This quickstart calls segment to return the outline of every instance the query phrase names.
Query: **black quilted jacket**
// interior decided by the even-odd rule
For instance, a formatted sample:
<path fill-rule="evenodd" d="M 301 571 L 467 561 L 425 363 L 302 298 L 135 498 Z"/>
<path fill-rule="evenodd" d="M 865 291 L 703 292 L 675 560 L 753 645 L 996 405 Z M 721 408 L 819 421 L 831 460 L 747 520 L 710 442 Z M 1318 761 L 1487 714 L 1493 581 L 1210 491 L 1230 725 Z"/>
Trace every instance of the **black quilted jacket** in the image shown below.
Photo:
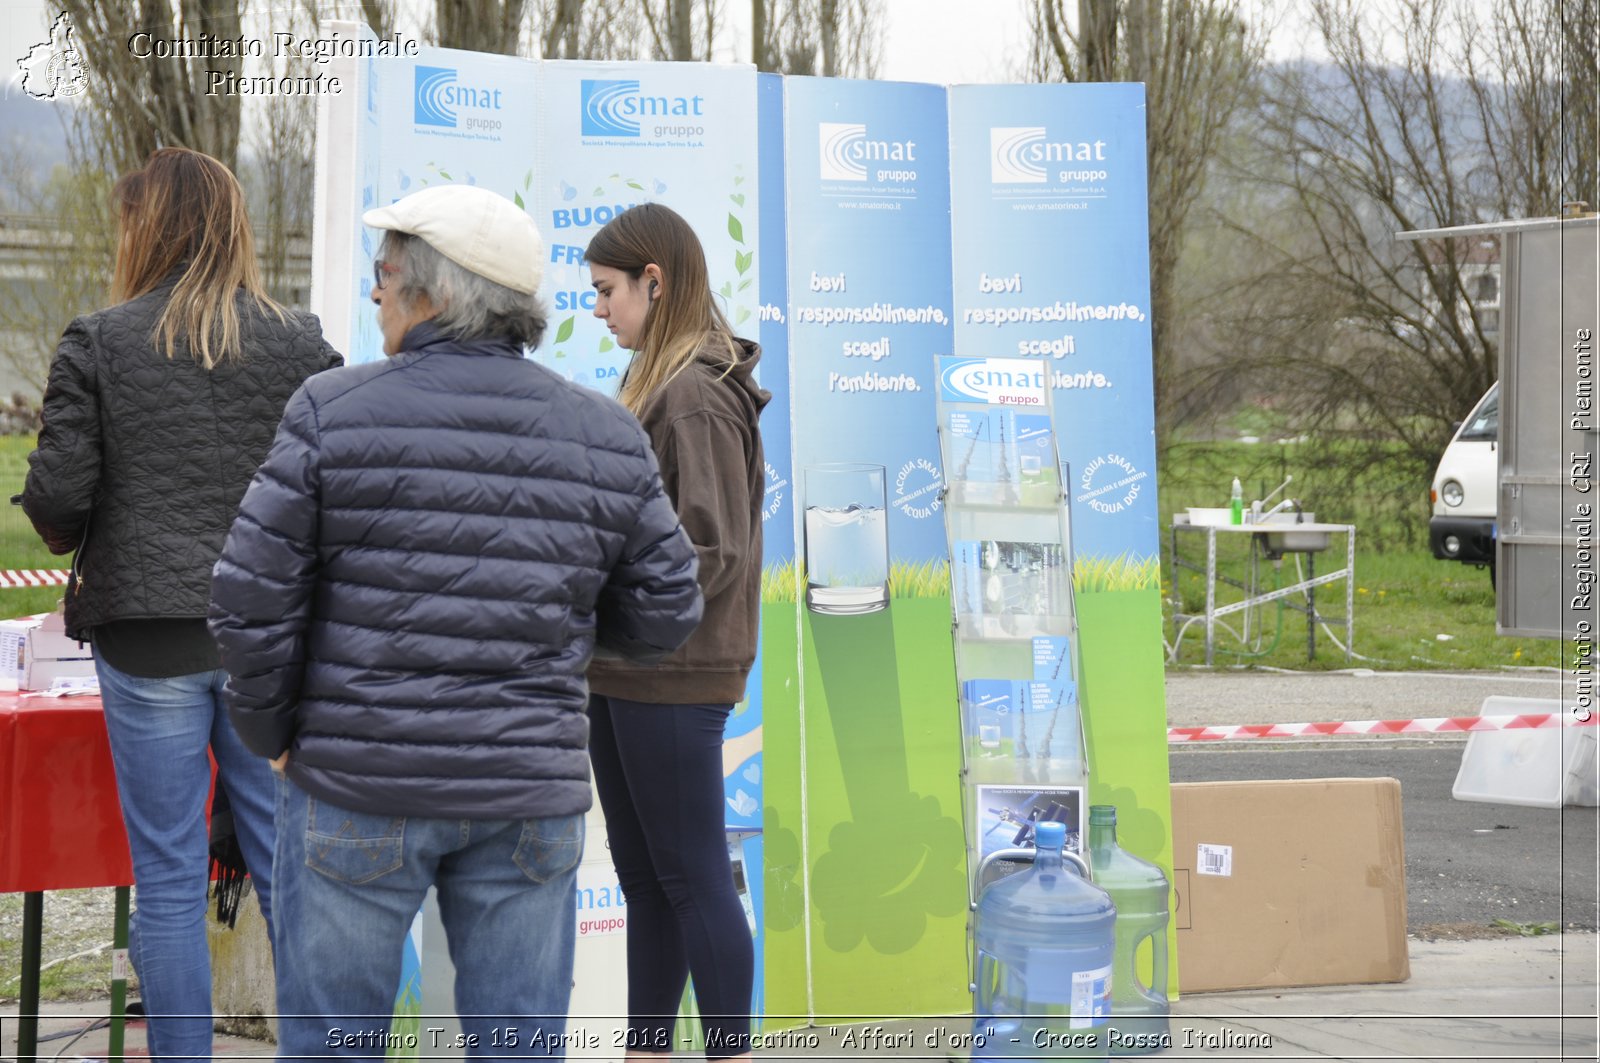
<path fill-rule="evenodd" d="M 612 400 L 566 382 L 507 343 L 454 341 L 424 322 L 407 333 L 399 356 L 314 377 L 291 399 L 273 449 L 247 493 L 214 575 L 211 627 L 231 677 L 227 692 L 234 724 L 248 747 L 268 757 L 290 749 L 289 776 L 307 792 L 344 808 L 382 814 L 498 820 L 570 814 L 589 808 L 585 671 L 597 643 L 637 659 L 659 658 L 686 641 L 702 615 L 695 554 L 663 489 L 649 441 L 633 416 Z"/>
<path fill-rule="evenodd" d="M 51 551 L 62 554 L 82 548 L 74 562 L 78 581 L 66 594 L 67 632 L 86 641 L 93 626 L 116 619 L 205 617 L 211 570 L 245 489 L 266 454 L 287 399 L 309 375 L 343 362 L 324 339 L 315 316 L 290 312 L 285 323 L 258 311 L 241 293 L 242 356 L 206 371 L 180 346 L 171 360 L 151 342 L 155 324 L 179 276 L 176 272 L 157 289 L 140 298 L 73 320 L 62 337 L 49 373 L 37 448 L 31 455 L 22 506 Z"/>

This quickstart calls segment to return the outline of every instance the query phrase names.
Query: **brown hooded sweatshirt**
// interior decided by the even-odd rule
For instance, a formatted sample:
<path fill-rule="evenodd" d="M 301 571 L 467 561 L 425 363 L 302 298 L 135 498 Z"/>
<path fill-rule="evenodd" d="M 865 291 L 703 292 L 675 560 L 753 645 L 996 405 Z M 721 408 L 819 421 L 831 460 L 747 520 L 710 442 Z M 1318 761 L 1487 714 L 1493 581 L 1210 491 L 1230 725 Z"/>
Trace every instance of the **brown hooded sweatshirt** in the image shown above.
<path fill-rule="evenodd" d="M 741 702 L 757 648 L 762 560 L 762 509 L 766 477 L 758 417 L 771 394 L 757 386 L 752 375 L 760 355 L 758 345 L 740 338 L 740 361 L 724 376 L 724 355 L 703 351 L 651 398 L 640 418 L 659 460 L 662 481 L 698 554 L 700 586 L 705 598 L 704 620 L 684 646 L 654 666 L 607 658 L 593 660 L 587 673 L 592 693 L 635 701 L 674 704 L 728 704 Z"/>

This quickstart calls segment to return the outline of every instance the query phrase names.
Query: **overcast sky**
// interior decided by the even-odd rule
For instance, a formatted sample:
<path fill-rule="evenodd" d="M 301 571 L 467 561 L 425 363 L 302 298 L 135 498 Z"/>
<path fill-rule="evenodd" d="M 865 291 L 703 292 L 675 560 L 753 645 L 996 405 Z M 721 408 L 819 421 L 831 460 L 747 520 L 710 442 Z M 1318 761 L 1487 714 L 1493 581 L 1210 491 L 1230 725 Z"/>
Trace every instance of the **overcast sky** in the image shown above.
<path fill-rule="evenodd" d="M 946 83 L 1010 81 L 1026 50 L 1028 0 L 879 0 L 884 20 L 880 75 L 886 79 Z M 17 61 L 40 39 L 50 16 L 60 9 L 50 0 L 0 0 L 0 83 L 9 84 Z M 739 0 L 724 0 L 724 11 L 730 23 L 722 60 L 748 61 L 748 5 Z M 1295 4 L 1273 3 L 1268 0 L 1245 0 L 1253 9 L 1291 11 L 1290 20 L 1274 35 L 1274 55 L 1295 55 L 1305 38 L 1304 28 L 1293 19 Z"/>
<path fill-rule="evenodd" d="M 1010 58 L 1024 50 L 1026 0 L 880 0 L 884 16 L 884 43 L 880 75 L 890 79 L 944 82 L 989 81 L 1006 80 Z M 4 14 L 3 47 L 0 51 L 6 81 L 15 70 L 15 61 L 42 38 L 42 29 L 59 7 L 46 0 L 0 0 Z M 723 5 L 730 24 L 723 58 L 727 61 L 749 61 L 747 3 L 729 2 Z"/>

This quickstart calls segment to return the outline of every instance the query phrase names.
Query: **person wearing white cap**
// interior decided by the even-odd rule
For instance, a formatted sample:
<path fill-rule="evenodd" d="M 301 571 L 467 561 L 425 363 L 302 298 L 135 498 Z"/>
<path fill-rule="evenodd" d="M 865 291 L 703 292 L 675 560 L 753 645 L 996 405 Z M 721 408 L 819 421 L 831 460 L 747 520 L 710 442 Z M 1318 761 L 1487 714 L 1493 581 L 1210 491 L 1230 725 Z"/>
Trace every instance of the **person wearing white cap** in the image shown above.
<path fill-rule="evenodd" d="M 228 705 L 243 742 L 280 771 L 277 853 L 279 1059 L 385 1055 L 405 935 L 429 887 L 435 886 L 456 975 L 455 998 L 468 1055 L 560 1058 L 570 993 L 575 929 L 575 878 L 589 803 L 585 669 L 598 647 L 634 660 L 656 660 L 683 644 L 702 617 L 695 553 L 663 488 L 649 441 L 636 419 L 616 402 L 567 382 L 523 355 L 542 338 L 541 243 L 533 221 L 516 205 L 485 189 L 456 185 L 430 188 L 363 216 L 384 234 L 372 277 L 386 359 L 321 375 L 291 398 L 273 448 L 248 492 L 214 573 L 210 623 L 229 674 Z"/>

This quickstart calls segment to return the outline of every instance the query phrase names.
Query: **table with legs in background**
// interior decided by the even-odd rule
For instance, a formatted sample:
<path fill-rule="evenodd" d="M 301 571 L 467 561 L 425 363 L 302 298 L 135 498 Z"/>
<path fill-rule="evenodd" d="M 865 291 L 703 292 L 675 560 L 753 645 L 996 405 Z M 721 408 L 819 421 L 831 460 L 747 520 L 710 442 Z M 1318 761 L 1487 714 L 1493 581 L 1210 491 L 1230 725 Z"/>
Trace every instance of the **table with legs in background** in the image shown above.
<path fill-rule="evenodd" d="M 1183 638 L 1192 624 L 1201 624 L 1204 636 L 1204 664 L 1213 666 L 1219 627 L 1246 641 L 1244 634 L 1229 627 L 1223 618 L 1257 609 L 1274 602 L 1304 614 L 1307 620 L 1307 660 L 1315 660 L 1317 627 L 1335 619 L 1344 629 L 1342 648 L 1348 660 L 1353 653 L 1354 603 L 1355 526 L 1350 524 L 1277 522 L 1235 525 L 1195 524 L 1175 518 L 1171 528 L 1171 552 L 1174 582 L 1184 570 L 1200 573 L 1205 579 L 1204 612 L 1184 613 L 1176 586 L 1173 594 L 1180 603 L 1173 613 L 1174 634 L 1168 658 L 1175 663 Z M 1228 577 L 1219 563 L 1219 540 L 1246 539 L 1248 551 L 1242 578 Z M 1343 581 L 1343 617 L 1327 617 L 1317 609 L 1316 587 Z M 1314 554 L 1331 547 L 1333 536 L 1343 536 L 1342 567 L 1317 574 Z M 1295 558 L 1296 576 L 1286 586 L 1275 576 L 1272 589 L 1264 587 L 1262 562 L 1279 567 L 1287 556 Z M 1204 561 L 1191 560 L 1184 552 L 1182 540 L 1197 538 L 1204 542 Z M 1219 586 L 1236 588 L 1242 595 L 1235 601 L 1219 602 Z"/>

